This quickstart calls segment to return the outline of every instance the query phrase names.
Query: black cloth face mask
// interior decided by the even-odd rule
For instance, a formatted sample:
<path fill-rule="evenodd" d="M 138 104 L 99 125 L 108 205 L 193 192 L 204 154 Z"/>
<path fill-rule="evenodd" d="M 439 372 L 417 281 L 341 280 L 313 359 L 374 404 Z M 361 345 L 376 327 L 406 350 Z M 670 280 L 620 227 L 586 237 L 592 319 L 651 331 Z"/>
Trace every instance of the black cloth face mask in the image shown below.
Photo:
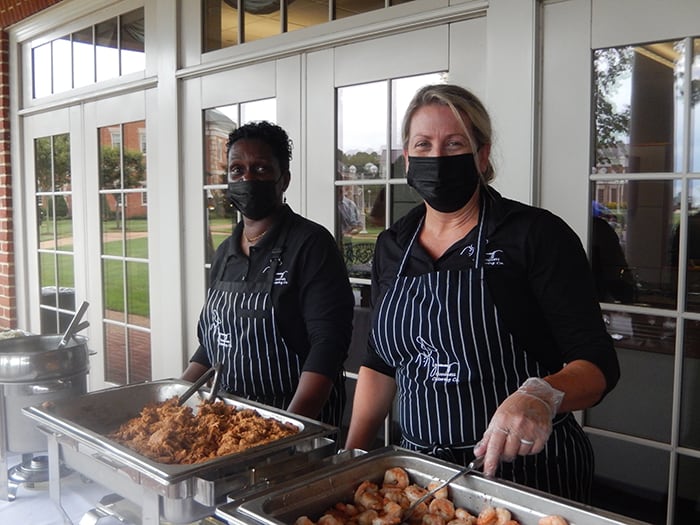
<path fill-rule="evenodd" d="M 243 180 L 235 182 L 229 182 L 228 187 L 228 197 L 230 202 L 246 217 L 253 220 L 260 220 L 270 215 L 277 207 L 279 203 L 277 192 L 277 184 L 280 180 L 254 180 Z"/>
<path fill-rule="evenodd" d="M 446 213 L 456 211 L 465 206 L 474 193 L 478 185 L 480 177 L 476 167 L 473 153 L 449 156 L 431 157 L 409 157 L 409 166 L 407 174 L 408 182 L 431 207 L 438 211 Z"/>

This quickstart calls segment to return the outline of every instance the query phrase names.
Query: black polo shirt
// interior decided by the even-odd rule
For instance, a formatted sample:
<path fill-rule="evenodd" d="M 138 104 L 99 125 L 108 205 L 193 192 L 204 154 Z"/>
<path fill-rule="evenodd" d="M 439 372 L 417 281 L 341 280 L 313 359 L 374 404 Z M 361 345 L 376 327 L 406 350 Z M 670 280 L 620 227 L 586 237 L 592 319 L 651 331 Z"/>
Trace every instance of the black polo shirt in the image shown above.
<path fill-rule="evenodd" d="M 274 227 L 251 248 L 249 257 L 242 252 L 240 246 L 243 224 L 239 222 L 230 237 L 218 247 L 211 266 L 210 279 L 215 279 L 224 264 L 223 281 L 233 281 L 262 279 L 262 272 L 268 267 L 273 249 L 284 224 L 290 223 L 278 272 L 283 272 L 287 283 L 283 286 L 272 285 L 272 302 L 277 313 L 278 327 L 287 347 L 301 357 L 304 371 L 313 371 L 334 379 L 346 357 L 351 337 L 354 300 L 344 261 L 332 235 L 324 227 L 297 214 L 285 205 L 279 212 Z M 205 349 L 200 346 L 190 360 L 211 367 Z"/>
<path fill-rule="evenodd" d="M 551 373 L 560 370 L 565 363 L 580 359 L 586 360 L 598 366 L 605 376 L 608 391 L 614 387 L 619 377 L 619 366 L 612 340 L 605 329 L 588 260 L 578 235 L 562 220 L 548 211 L 504 198 L 491 187 L 483 192 L 482 204 L 487 206 L 485 280 L 503 321 L 518 343 Z M 421 203 L 379 236 L 372 268 L 372 299 L 375 304 L 395 279 L 401 259 L 425 211 L 425 206 Z M 475 265 L 474 256 L 469 256 L 476 242 L 476 228 L 434 261 L 418 242 L 414 243 L 404 269 L 404 275 L 413 276 L 441 270 L 457 270 Z M 364 365 L 391 376 L 395 373 L 373 351 L 370 338 L 370 348 Z"/>

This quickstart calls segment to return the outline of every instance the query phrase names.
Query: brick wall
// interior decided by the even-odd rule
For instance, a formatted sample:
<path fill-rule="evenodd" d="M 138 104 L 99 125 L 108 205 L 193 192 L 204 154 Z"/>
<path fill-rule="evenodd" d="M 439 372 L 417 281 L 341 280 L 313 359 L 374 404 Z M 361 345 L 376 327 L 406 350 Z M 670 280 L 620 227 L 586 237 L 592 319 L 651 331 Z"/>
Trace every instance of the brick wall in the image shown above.
<path fill-rule="evenodd" d="M 0 330 L 17 327 L 13 229 L 12 218 L 12 178 L 10 149 L 9 80 L 9 39 L 5 28 L 57 3 L 61 0 L 1 0 L 0 5 Z"/>
<path fill-rule="evenodd" d="M 14 244 L 13 240 L 12 207 L 11 161 L 10 148 L 9 91 L 9 59 L 8 36 L 6 31 L 0 29 L 0 329 L 16 328 L 16 301 L 14 275 Z"/>

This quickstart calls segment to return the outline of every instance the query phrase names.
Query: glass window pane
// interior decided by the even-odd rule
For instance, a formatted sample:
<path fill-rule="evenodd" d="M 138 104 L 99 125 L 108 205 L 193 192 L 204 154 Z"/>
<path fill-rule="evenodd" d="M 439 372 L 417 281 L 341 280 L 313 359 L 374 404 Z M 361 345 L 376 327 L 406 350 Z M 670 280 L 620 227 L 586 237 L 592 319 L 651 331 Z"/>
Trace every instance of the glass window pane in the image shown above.
<path fill-rule="evenodd" d="M 42 192 L 47 192 L 53 190 L 53 162 L 52 141 L 50 136 L 34 139 L 35 174 L 36 184 L 36 189 L 37 193 Z"/>
<path fill-rule="evenodd" d="M 124 302 L 124 262 L 120 260 L 110 259 L 103 259 L 103 298 L 105 305 L 105 318 L 115 321 L 122 322 L 126 322 Z"/>
<path fill-rule="evenodd" d="M 596 146 L 594 171 L 598 173 L 638 173 L 679 171 L 682 167 L 675 159 L 675 151 L 683 145 L 682 122 L 682 111 L 678 111 L 678 104 L 682 103 L 676 88 L 676 81 L 682 61 L 682 42 L 669 41 L 646 45 L 602 49 L 594 51 L 594 82 Z"/>
<path fill-rule="evenodd" d="M 145 34 L 144 11 L 142 7 L 120 17 L 121 25 L 120 32 L 121 74 L 124 75 L 134 72 L 145 70 Z"/>
<path fill-rule="evenodd" d="M 95 65 L 93 35 L 93 26 L 83 29 L 72 34 L 73 58 L 76 65 L 73 69 L 73 84 L 75 88 L 85 86 L 95 82 Z"/>
<path fill-rule="evenodd" d="M 203 28 L 202 32 L 203 38 L 202 46 L 203 52 L 211 51 L 238 44 L 238 10 L 222 0 L 203 0 L 202 5 L 202 20 Z"/>
<path fill-rule="evenodd" d="M 124 248 L 121 217 L 121 202 L 123 194 L 119 192 L 112 192 L 100 195 L 101 215 L 102 247 L 102 253 L 114 256 L 124 256 Z"/>
<path fill-rule="evenodd" d="M 336 237 L 339 241 L 350 277 L 371 278 L 371 267 L 377 236 L 384 228 L 384 222 L 381 217 L 382 213 L 376 211 L 375 205 L 382 206 L 380 197 L 384 189 L 384 185 L 349 185 L 336 187 L 336 203 L 338 231 Z M 377 218 L 370 215 L 374 208 Z"/>
<path fill-rule="evenodd" d="M 127 330 L 128 338 L 129 382 L 132 383 L 147 381 L 152 379 L 151 375 L 150 332 L 131 328 Z"/>
<path fill-rule="evenodd" d="M 207 210 L 206 219 L 206 250 L 205 259 L 206 263 L 211 263 L 214 254 L 219 245 L 232 233 L 233 223 L 236 217 L 235 211 L 229 203 L 224 189 L 205 189 L 205 205 Z"/>
<path fill-rule="evenodd" d="M 403 178 L 406 176 L 403 155 L 403 146 L 402 129 L 403 119 L 407 108 L 412 98 L 419 88 L 429 84 L 445 83 L 446 79 L 446 73 L 435 73 L 433 74 L 423 75 L 392 80 L 391 133 L 391 178 Z"/>
<path fill-rule="evenodd" d="M 72 72 L 73 66 L 71 54 L 71 47 L 70 37 L 68 36 L 53 41 L 53 93 L 59 93 L 72 89 Z"/>
<path fill-rule="evenodd" d="M 33 76 L 34 98 L 44 97 L 52 94 L 52 75 L 51 52 L 51 42 L 36 47 L 32 50 L 33 70 Z"/>
<path fill-rule="evenodd" d="M 700 492 L 697 490 L 700 477 L 700 459 L 681 455 L 678 458 L 678 468 L 676 502 L 675 516 L 673 522 L 681 524 L 700 523 Z"/>
<path fill-rule="evenodd" d="M 118 384 L 127 384 L 127 371 L 126 330 L 123 326 L 110 323 L 104 323 L 105 345 L 105 381 L 112 382 Z"/>
<path fill-rule="evenodd" d="M 669 443 L 671 434 L 671 410 L 673 394 L 673 380 L 675 333 L 675 320 L 658 316 L 604 311 L 604 318 L 609 333 L 614 340 L 621 370 L 621 377 L 616 387 L 607 396 L 602 403 L 586 411 L 586 422 L 589 426 Z"/>
<path fill-rule="evenodd" d="M 337 90 L 338 106 L 337 112 L 338 132 L 337 146 L 338 150 L 338 167 L 337 180 L 375 179 L 385 177 L 385 160 L 382 154 L 386 151 L 388 126 L 387 115 L 388 101 L 387 81 L 378 82 L 340 88 Z"/>
<path fill-rule="evenodd" d="M 146 156 L 143 150 L 145 133 L 146 133 L 145 121 L 130 122 L 123 125 L 123 173 L 124 171 L 123 184 L 125 189 L 145 189 L 147 184 Z"/>
<path fill-rule="evenodd" d="M 641 304 L 675 309 L 677 294 L 677 267 L 673 260 L 674 230 L 678 220 L 677 210 L 680 202 L 680 186 L 677 181 L 598 181 L 594 183 L 592 211 L 591 248 L 592 265 L 601 300 Z M 619 243 L 619 250 L 614 246 L 615 235 Z M 626 262 L 626 269 L 622 257 Z"/>
<path fill-rule="evenodd" d="M 68 254 L 56 254 L 56 261 L 58 273 L 58 286 L 61 288 L 75 288 L 75 282 L 73 266 L 73 256 Z"/>
<path fill-rule="evenodd" d="M 276 98 L 271 98 L 241 104 L 240 109 L 240 119 L 242 124 L 255 121 L 265 120 L 271 122 L 276 122 Z"/>
<path fill-rule="evenodd" d="M 690 163 L 692 172 L 700 172 L 700 39 L 693 39 L 693 54 L 691 70 L 692 71 L 691 82 L 692 89 L 691 96 L 691 140 Z"/>
<path fill-rule="evenodd" d="M 101 81 L 118 77 L 119 73 L 118 25 L 118 19 L 114 18 L 95 25 L 96 61 L 96 81 Z"/>
<path fill-rule="evenodd" d="M 384 8 L 385 6 L 385 0 L 335 0 L 336 8 L 335 18 L 338 19 L 347 17 L 362 13 Z"/>
<path fill-rule="evenodd" d="M 591 434 L 589 436 L 595 452 L 595 474 L 592 495 L 593 506 L 633 518 L 647 523 L 666 524 L 666 511 L 668 495 L 669 452 L 651 448 L 602 436 Z M 690 523 L 677 520 L 675 523 Z"/>
<path fill-rule="evenodd" d="M 99 166 L 100 190 L 112 190 L 122 188 L 121 173 L 122 173 L 121 142 L 121 127 L 117 125 L 100 128 L 98 131 L 99 149 Z"/>
<path fill-rule="evenodd" d="M 700 418 L 696 416 L 700 411 L 700 320 L 685 320 L 684 341 L 681 412 L 680 421 L 680 431 L 679 442 L 681 446 L 700 450 Z"/>
<path fill-rule="evenodd" d="M 689 210 L 688 223 L 687 246 L 686 289 L 686 310 L 696 312 L 700 312 L 700 179 L 691 179 L 689 182 Z"/>
<path fill-rule="evenodd" d="M 291 31 L 324 23 L 329 20 L 329 6 L 328 0 L 318 0 L 313 2 L 295 1 L 288 3 L 288 24 L 287 31 Z"/>
<path fill-rule="evenodd" d="M 127 281 L 127 286 L 126 291 L 128 306 L 128 322 L 131 324 L 146 327 L 150 327 L 150 310 L 149 287 L 149 270 L 148 263 L 130 261 L 126 263 Z"/>
<path fill-rule="evenodd" d="M 390 195 L 389 216 L 386 227 L 405 215 L 414 207 L 423 201 L 422 197 L 410 186 L 401 184 L 403 185 L 391 185 L 387 187 Z"/>
<path fill-rule="evenodd" d="M 58 285 L 55 257 L 53 253 L 40 252 L 38 255 L 39 257 L 39 279 L 41 287 L 52 287 L 56 288 Z"/>
<path fill-rule="evenodd" d="M 237 128 L 239 120 L 238 113 L 238 104 L 204 110 L 205 156 L 204 179 L 204 185 L 225 185 L 227 181 L 226 175 L 227 169 L 226 146 L 229 133 Z"/>
<path fill-rule="evenodd" d="M 140 214 L 136 214 L 138 208 L 147 208 L 141 204 L 141 193 L 129 193 L 124 195 L 128 203 L 124 210 L 127 215 L 124 226 L 124 233 L 126 237 L 126 248 L 125 253 L 127 257 L 148 259 L 148 220 L 147 213 Z"/>
<path fill-rule="evenodd" d="M 55 191 L 60 191 L 69 192 L 71 188 L 70 155 L 70 143 L 68 134 L 53 136 L 53 182 Z"/>
<path fill-rule="evenodd" d="M 246 1 L 244 4 L 245 8 L 244 19 L 244 42 L 248 42 L 280 34 L 281 32 L 279 1 Z"/>

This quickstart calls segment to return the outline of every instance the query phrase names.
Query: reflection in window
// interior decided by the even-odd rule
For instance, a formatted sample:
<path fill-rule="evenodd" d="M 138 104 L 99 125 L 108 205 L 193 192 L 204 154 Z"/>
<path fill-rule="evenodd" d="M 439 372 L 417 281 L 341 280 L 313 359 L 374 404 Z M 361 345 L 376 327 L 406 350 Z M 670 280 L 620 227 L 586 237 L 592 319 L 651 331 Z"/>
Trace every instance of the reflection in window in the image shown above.
<path fill-rule="evenodd" d="M 690 163 L 691 167 L 690 171 L 697 173 L 700 172 L 700 39 L 697 38 L 693 40 L 693 51 L 690 84 L 691 116 L 691 142 Z"/>
<path fill-rule="evenodd" d="M 123 15 L 99 23 L 37 46 L 32 49 L 34 98 L 38 98 L 99 82 L 145 69 L 145 36 L 144 9 L 140 8 Z"/>
<path fill-rule="evenodd" d="M 700 495 L 697 490 L 697 480 L 700 479 L 700 459 L 692 457 L 680 455 L 678 459 L 677 489 L 675 511 L 673 523 L 700 523 Z"/>
<path fill-rule="evenodd" d="M 683 62 L 684 42 L 669 41 L 652 44 L 595 50 L 594 55 L 595 146 L 595 173 L 651 173 L 680 171 L 683 165 L 677 154 L 683 143 L 683 98 L 677 84 Z"/>
<path fill-rule="evenodd" d="M 209 265 L 218 246 L 231 234 L 233 222 L 238 218 L 235 209 L 229 204 L 227 196 L 227 168 L 226 145 L 229 133 L 239 125 L 254 121 L 264 120 L 276 122 L 276 100 L 272 98 L 208 109 L 204 111 L 204 154 L 205 163 L 203 177 L 203 191 L 204 195 L 206 252 L 205 257 L 206 266 Z"/>
<path fill-rule="evenodd" d="M 364 0 L 360 3 L 356 0 L 288 0 L 284 2 L 277 0 L 245 0 L 243 12 L 239 11 L 238 0 L 203 0 L 202 5 L 202 51 L 207 52 L 288 32 L 371 11 L 407 2 L 412 0 Z"/>
<path fill-rule="evenodd" d="M 61 333 L 66 329 L 75 311 L 75 289 L 73 243 L 72 198 L 70 157 L 70 142 L 68 133 L 35 139 L 34 145 L 37 227 L 39 269 L 41 321 L 41 333 L 48 334 Z"/>
<path fill-rule="evenodd" d="M 666 180 L 654 181 L 642 181 L 606 180 L 593 183 L 593 191 L 590 257 L 600 301 L 641 304 L 674 309 L 677 303 L 678 270 L 674 247 L 674 234 L 679 219 L 680 203 L 680 187 L 677 181 Z"/>
<path fill-rule="evenodd" d="M 609 393 L 604 402 L 586 411 L 586 424 L 593 427 L 668 443 L 671 438 L 671 411 L 667 408 L 672 405 L 676 323 L 674 319 L 656 316 L 609 311 L 604 311 L 604 319 L 608 332 L 615 342 L 615 346 L 621 369 L 621 377 L 615 389 Z M 654 384 L 653 389 L 639 387 Z M 636 399 L 632 407 L 629 399 Z"/>
<path fill-rule="evenodd" d="M 404 215 L 421 200 L 418 195 L 404 183 L 405 174 L 401 133 L 401 123 L 406 109 L 416 90 L 427 84 L 443 82 L 447 75 L 437 73 L 337 88 L 336 226 L 336 237 L 343 253 L 351 277 L 369 279 L 374 248 L 378 234 L 390 224 Z"/>
<path fill-rule="evenodd" d="M 121 385 L 150 379 L 150 307 L 149 284 L 147 183 L 146 156 L 141 148 L 146 132 L 145 121 L 138 121 L 99 128 L 98 132 L 99 142 L 99 190 L 101 202 L 101 214 L 103 305 L 106 362 L 105 379 Z"/>

